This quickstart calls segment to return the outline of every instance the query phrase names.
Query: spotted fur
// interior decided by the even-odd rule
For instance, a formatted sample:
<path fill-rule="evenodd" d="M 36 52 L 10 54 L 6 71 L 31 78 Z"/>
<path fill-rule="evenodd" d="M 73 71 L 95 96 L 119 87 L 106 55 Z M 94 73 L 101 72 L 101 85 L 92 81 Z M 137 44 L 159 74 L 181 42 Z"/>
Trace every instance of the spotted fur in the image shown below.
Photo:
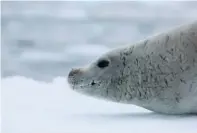
<path fill-rule="evenodd" d="M 179 26 L 166 32 L 161 33 L 136 43 L 112 50 L 105 54 L 85 68 L 73 69 L 68 76 L 68 82 L 74 90 L 87 95 L 112 101 L 117 102 L 137 105 L 156 112 L 170 114 L 197 113 L 197 21 L 189 24 Z M 98 68 L 97 63 L 102 60 L 109 60 L 109 64 L 103 68 Z"/>

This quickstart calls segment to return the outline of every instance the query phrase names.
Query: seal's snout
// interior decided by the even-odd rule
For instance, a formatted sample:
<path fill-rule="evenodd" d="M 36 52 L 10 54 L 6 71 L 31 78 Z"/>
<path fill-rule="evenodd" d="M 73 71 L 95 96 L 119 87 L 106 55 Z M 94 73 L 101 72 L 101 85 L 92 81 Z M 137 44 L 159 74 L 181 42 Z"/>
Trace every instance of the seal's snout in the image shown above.
<path fill-rule="evenodd" d="M 81 72 L 80 69 L 73 69 L 69 72 L 68 77 L 72 77 L 80 73 Z"/>
<path fill-rule="evenodd" d="M 68 82 L 71 83 L 75 80 L 79 78 L 78 77 L 82 74 L 82 70 L 80 69 L 75 69 L 77 68 L 73 69 L 68 73 Z"/>
<path fill-rule="evenodd" d="M 68 74 L 68 82 L 72 87 L 75 83 L 76 85 L 76 78 L 79 73 L 81 73 L 80 69 L 72 69 Z"/>
<path fill-rule="evenodd" d="M 73 88 L 80 83 L 80 79 L 83 72 L 82 73 L 82 69 L 72 69 L 68 74 L 67 80 L 69 84 L 71 87 L 71 88 L 75 89 Z"/>

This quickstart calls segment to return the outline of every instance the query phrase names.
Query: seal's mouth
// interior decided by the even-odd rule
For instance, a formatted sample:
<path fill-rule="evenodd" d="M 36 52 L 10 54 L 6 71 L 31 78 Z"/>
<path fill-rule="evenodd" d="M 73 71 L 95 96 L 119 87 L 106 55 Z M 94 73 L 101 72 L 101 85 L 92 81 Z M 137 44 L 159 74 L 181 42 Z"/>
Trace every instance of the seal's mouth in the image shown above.
<path fill-rule="evenodd" d="M 95 86 L 100 84 L 98 83 L 93 80 L 88 84 L 80 84 L 77 80 L 76 82 L 74 78 L 71 78 L 73 79 L 68 78 L 68 82 L 71 88 L 74 89 L 78 89 L 82 88 L 81 89 L 94 87 Z M 82 82 L 82 81 L 81 80 L 81 82 Z"/>
<path fill-rule="evenodd" d="M 69 73 L 67 79 L 67 81 L 71 89 L 74 90 L 84 91 L 85 93 L 85 91 L 94 90 L 100 88 L 101 84 L 101 82 L 96 80 L 95 78 L 91 77 L 83 77 L 85 76 L 85 72 L 84 69 L 72 69 Z"/>

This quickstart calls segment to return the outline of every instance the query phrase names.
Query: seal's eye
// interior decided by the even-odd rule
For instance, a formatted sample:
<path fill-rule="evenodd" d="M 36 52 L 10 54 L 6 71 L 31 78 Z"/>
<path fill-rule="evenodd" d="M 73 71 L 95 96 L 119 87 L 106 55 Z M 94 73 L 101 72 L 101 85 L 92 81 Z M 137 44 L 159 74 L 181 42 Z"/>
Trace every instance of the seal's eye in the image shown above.
<path fill-rule="evenodd" d="M 108 66 L 109 65 L 109 61 L 107 60 L 102 60 L 98 62 L 97 66 L 100 68 L 104 68 Z"/>

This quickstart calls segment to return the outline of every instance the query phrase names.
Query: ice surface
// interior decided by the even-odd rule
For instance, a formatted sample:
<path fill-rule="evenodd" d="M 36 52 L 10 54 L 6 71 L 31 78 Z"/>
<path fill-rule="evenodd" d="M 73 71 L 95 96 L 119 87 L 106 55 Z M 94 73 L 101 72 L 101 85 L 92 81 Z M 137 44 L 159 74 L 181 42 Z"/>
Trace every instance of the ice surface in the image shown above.
<path fill-rule="evenodd" d="M 197 116 L 167 116 L 153 113 L 142 108 L 131 105 L 119 104 L 96 99 L 78 94 L 70 89 L 65 78 L 61 77 L 56 78 L 53 82 L 49 83 L 36 81 L 19 76 L 15 77 L 2 79 L 2 117 L 2 133 L 74 133 L 102 133 L 100 132 L 107 133 L 112 132 L 116 133 L 129 132 L 133 132 L 137 133 L 146 132 L 173 133 L 177 132 L 182 133 L 197 133 Z"/>

